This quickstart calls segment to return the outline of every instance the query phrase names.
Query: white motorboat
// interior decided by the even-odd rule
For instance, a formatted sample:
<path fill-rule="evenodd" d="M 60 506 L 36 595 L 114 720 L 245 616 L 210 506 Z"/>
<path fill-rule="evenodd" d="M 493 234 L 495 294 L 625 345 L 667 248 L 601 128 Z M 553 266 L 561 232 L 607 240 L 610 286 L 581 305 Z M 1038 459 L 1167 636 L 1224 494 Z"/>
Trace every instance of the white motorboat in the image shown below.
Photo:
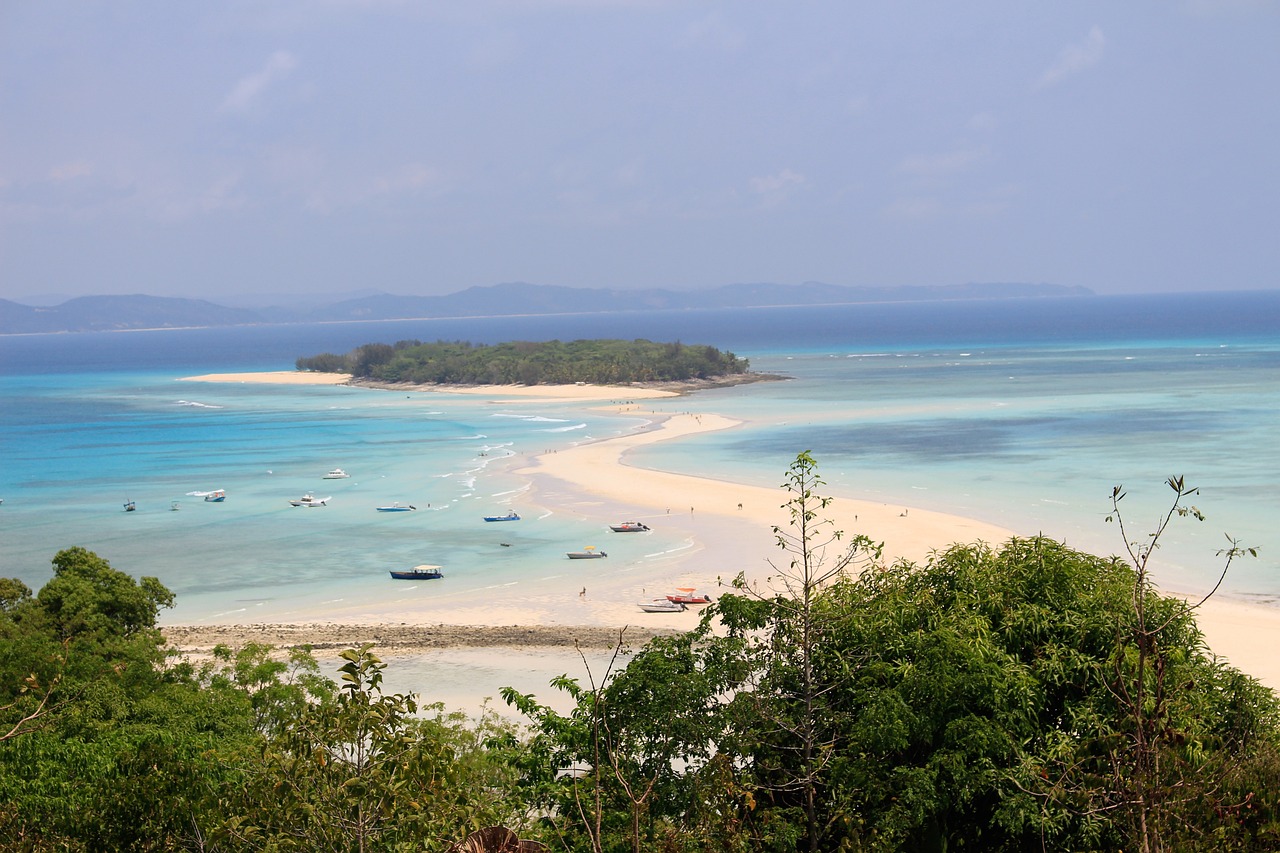
<path fill-rule="evenodd" d="M 289 502 L 291 506 L 298 507 L 315 507 L 328 505 L 326 501 L 331 500 L 331 496 L 321 498 L 317 498 L 308 492 L 298 499 L 291 499 Z"/>
<path fill-rule="evenodd" d="M 641 602 L 637 605 L 644 611 L 653 613 L 666 612 L 681 612 L 687 609 L 685 604 L 664 599 L 658 599 L 648 602 Z"/>
<path fill-rule="evenodd" d="M 348 478 L 351 476 L 341 468 L 335 468 L 324 475 L 323 479 L 343 479 Z"/>

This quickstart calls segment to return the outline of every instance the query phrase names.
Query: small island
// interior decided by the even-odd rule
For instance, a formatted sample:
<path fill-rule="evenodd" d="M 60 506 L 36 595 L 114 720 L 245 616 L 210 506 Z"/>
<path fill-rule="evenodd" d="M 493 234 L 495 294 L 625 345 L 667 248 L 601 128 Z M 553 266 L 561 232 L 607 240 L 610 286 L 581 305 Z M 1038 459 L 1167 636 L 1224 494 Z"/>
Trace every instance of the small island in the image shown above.
<path fill-rule="evenodd" d="M 570 384 L 615 385 L 730 381 L 739 382 L 766 377 L 750 374 L 748 360 L 712 346 L 632 340 L 597 339 L 589 340 L 532 342 L 520 341 L 492 345 L 439 341 L 430 344 L 411 339 L 393 344 L 367 343 L 346 354 L 325 353 L 296 359 L 298 371 L 352 375 L 353 382 L 399 385 L 560 385 Z"/>

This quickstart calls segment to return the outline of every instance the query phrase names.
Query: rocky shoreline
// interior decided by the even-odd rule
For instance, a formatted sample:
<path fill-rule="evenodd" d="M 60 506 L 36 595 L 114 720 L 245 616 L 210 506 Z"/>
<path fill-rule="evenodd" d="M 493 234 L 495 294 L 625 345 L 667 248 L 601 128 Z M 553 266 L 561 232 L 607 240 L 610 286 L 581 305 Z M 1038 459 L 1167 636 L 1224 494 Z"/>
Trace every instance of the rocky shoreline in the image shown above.
<path fill-rule="evenodd" d="M 609 649 L 622 644 L 634 648 L 655 637 L 674 634 L 679 632 L 635 627 L 569 626 L 491 626 L 427 625 L 353 625 L 316 623 L 312 624 L 246 624 L 191 626 L 165 626 L 160 629 L 167 643 L 185 653 L 196 654 L 209 653 L 219 644 L 236 650 L 252 643 L 287 649 L 308 647 L 319 655 L 372 644 L 383 654 L 413 654 L 451 647 L 499 648 L 504 647 L 561 649 L 570 648 Z"/>

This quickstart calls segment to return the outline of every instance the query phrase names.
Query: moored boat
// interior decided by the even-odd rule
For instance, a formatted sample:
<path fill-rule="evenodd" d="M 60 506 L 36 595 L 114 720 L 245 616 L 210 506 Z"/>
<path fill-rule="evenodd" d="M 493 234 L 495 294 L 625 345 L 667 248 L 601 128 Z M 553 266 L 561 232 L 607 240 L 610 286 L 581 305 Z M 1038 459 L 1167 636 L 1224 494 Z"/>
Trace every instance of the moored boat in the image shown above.
<path fill-rule="evenodd" d="M 439 579 L 443 577 L 441 566 L 435 565 L 423 564 L 407 570 L 390 570 L 391 579 L 410 580 L 422 580 Z"/>
<path fill-rule="evenodd" d="M 677 592 L 666 596 L 666 600 L 674 603 L 685 604 L 709 604 L 712 600 L 710 596 L 702 593 L 697 592 L 694 588 L 677 588 Z"/>
<path fill-rule="evenodd" d="M 412 511 L 416 510 L 416 506 L 412 505 L 403 505 L 398 502 L 394 502 L 394 504 L 376 507 L 376 511 L 381 512 L 399 512 Z"/>
<path fill-rule="evenodd" d="M 340 479 L 349 478 L 350 475 L 341 468 L 335 468 L 324 475 L 323 479 Z"/>
<path fill-rule="evenodd" d="M 656 599 L 649 602 L 640 602 L 638 605 L 643 611 L 655 613 L 660 612 L 682 612 L 688 608 L 685 604 L 664 599 Z"/>
<path fill-rule="evenodd" d="M 635 532 L 643 532 L 651 530 L 648 526 L 640 522 L 630 521 L 615 525 L 610 525 L 610 529 L 614 532 L 620 533 Z"/>
<path fill-rule="evenodd" d="M 124 512 L 132 512 L 136 510 L 136 506 L 135 502 L 131 500 L 127 500 L 123 505 Z"/>
<path fill-rule="evenodd" d="M 608 556 L 606 552 L 598 550 L 593 546 L 586 546 L 582 551 L 568 552 L 567 555 L 570 559 L 594 559 L 603 558 Z"/>
<path fill-rule="evenodd" d="M 298 507 L 314 507 L 327 505 L 327 501 L 332 497 L 316 498 L 310 493 L 306 493 L 300 499 L 291 499 L 289 502 L 291 506 Z"/>
<path fill-rule="evenodd" d="M 520 520 L 520 516 L 514 511 L 510 511 L 504 515 L 498 516 L 486 516 L 482 518 L 486 522 L 493 522 L 516 521 Z"/>

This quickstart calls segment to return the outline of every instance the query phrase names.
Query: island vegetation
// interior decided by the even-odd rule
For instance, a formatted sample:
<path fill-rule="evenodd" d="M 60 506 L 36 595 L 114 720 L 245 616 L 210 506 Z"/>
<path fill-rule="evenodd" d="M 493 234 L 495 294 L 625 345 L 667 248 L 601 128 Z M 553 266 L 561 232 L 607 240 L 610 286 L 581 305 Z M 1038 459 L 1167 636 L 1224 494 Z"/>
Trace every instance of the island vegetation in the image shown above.
<path fill-rule="evenodd" d="M 62 550 L 53 557 L 54 577 L 36 594 L 16 580 L 0 581 L 0 831 L 5 849 L 37 851 L 423 851 L 485 850 L 485 839 L 526 839 L 520 850 L 619 851 L 984 850 L 1247 851 L 1280 849 L 1280 706 L 1274 693 L 1211 655 L 1195 623 L 1194 605 L 1156 592 L 1146 568 L 1168 522 L 1197 513 L 1180 478 L 1164 522 L 1119 558 L 1088 555 L 1041 537 L 952 547 L 919 564 L 883 564 L 876 542 L 830 529 L 813 459 L 801 453 L 787 474 L 789 526 L 775 530 L 781 550 L 772 589 L 741 583 L 709 608 L 696 631 L 653 639 L 608 670 L 555 681 L 576 703 L 564 714 L 508 689 L 503 698 L 529 719 L 525 727 L 486 713 L 470 719 L 380 688 L 385 667 L 369 646 L 346 650 L 337 684 L 323 677 L 306 649 L 282 657 L 267 646 L 221 647 L 203 664 L 172 657 L 155 620 L 174 598 L 155 578 L 133 579 L 82 547 Z M 1232 543 L 1222 570 L 1245 551 Z"/>
<path fill-rule="evenodd" d="M 430 344 L 410 339 L 393 344 L 367 343 L 343 355 L 328 353 L 296 359 L 296 368 L 301 371 L 347 373 L 359 380 L 383 383 L 408 384 L 528 385 L 585 383 L 596 384 L 617 384 L 691 381 L 743 375 L 748 372 L 749 361 L 707 345 L 688 345 L 678 342 L 661 343 L 644 340 L 593 339 L 589 340 L 532 342 L 520 341 L 493 345 L 439 341 Z"/>

